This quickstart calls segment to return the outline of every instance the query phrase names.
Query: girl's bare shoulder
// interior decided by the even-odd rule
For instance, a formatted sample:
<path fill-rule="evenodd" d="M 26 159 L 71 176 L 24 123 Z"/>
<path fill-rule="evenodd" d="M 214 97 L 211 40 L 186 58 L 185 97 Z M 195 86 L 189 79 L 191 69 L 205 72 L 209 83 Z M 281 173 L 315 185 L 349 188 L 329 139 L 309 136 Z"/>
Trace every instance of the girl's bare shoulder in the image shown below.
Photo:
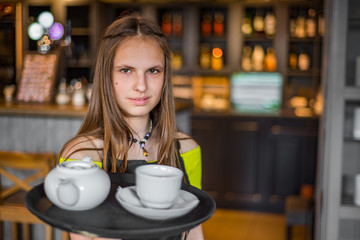
<path fill-rule="evenodd" d="M 192 138 L 188 135 L 182 132 L 178 132 L 177 135 L 178 140 L 179 138 L 180 146 L 180 152 L 182 153 L 187 152 L 196 148 L 197 146 L 198 148 L 198 143 Z"/>
<path fill-rule="evenodd" d="M 70 159 L 81 159 L 85 157 L 90 156 L 95 161 L 100 161 L 102 157 L 103 141 L 104 140 L 92 137 L 88 137 L 82 136 L 83 137 L 79 137 L 75 138 L 68 143 L 63 152 L 61 157 L 62 157 Z"/>

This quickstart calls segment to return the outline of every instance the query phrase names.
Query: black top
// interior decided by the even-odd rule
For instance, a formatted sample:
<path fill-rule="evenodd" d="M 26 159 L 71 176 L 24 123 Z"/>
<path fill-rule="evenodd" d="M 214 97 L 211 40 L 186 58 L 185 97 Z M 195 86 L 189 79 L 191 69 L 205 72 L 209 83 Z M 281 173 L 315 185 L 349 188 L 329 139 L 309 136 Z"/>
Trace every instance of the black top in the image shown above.
<path fill-rule="evenodd" d="M 127 163 L 127 167 L 125 171 L 125 173 L 135 174 L 135 169 L 139 166 L 146 164 L 157 164 L 157 161 L 154 161 L 148 162 L 145 160 L 128 160 Z M 180 144 L 178 140 L 177 143 L 177 155 L 178 155 L 181 167 L 184 173 L 184 182 L 189 184 L 190 183 L 188 177 L 188 175 L 185 168 L 184 162 L 180 154 Z M 111 148 L 109 148 L 107 155 L 106 167 L 108 172 L 111 172 L 111 163 L 112 155 Z M 117 160 L 117 169 L 120 169 L 122 162 L 122 160 Z"/>

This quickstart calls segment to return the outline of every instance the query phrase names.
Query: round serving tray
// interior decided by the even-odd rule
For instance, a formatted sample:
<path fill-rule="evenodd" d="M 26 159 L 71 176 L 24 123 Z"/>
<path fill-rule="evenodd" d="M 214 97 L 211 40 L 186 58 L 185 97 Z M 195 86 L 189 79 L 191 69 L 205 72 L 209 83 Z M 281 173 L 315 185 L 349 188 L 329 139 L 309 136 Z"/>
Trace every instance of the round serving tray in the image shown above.
<path fill-rule="evenodd" d="M 31 212 L 45 222 L 54 227 L 67 231 L 92 236 L 96 236 L 112 238 L 133 239 L 169 239 L 204 222 L 210 218 L 215 211 L 216 205 L 212 197 L 205 192 L 187 184 L 183 184 L 182 189 L 190 192 L 197 196 L 200 201 L 199 205 L 187 214 L 178 218 L 167 220 L 150 220 L 140 217 L 134 215 L 125 210 L 115 199 L 115 193 L 118 186 L 125 187 L 134 185 L 134 174 L 116 174 L 110 173 L 110 178 L 112 183 L 110 193 L 108 197 L 102 204 L 95 208 L 83 211 L 70 211 L 59 208 L 51 203 L 46 196 L 44 190 L 43 183 L 38 185 L 29 191 L 26 196 L 26 206 Z"/>

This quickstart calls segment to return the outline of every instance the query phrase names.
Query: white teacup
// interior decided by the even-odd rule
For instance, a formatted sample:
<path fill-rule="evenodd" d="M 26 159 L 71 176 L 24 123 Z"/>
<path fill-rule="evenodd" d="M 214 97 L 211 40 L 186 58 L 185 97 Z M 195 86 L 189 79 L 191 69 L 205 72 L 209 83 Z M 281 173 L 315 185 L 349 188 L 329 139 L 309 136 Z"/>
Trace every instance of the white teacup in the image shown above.
<path fill-rule="evenodd" d="M 161 208 L 159 209 L 169 208 L 173 205 L 177 197 L 182 184 L 183 172 L 179 169 L 171 166 L 150 164 L 148 165 L 144 165 L 136 168 L 135 172 L 136 190 L 142 204 L 147 207 L 154 208 Z"/>

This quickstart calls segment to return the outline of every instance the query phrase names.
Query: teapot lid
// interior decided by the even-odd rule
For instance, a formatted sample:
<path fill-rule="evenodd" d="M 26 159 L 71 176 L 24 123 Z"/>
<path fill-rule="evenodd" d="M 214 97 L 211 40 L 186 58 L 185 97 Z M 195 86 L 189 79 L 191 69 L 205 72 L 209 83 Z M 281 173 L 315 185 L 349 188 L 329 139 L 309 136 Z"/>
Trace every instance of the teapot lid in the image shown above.
<path fill-rule="evenodd" d="M 81 160 L 77 160 L 67 161 L 61 163 L 57 166 L 61 169 L 65 169 L 82 171 L 87 170 L 93 169 L 97 169 L 99 167 L 92 161 L 91 157 L 86 157 Z"/>
<path fill-rule="evenodd" d="M 95 163 L 91 162 L 86 162 L 81 160 L 77 160 L 75 161 L 67 161 L 62 163 L 58 165 L 61 168 L 73 169 L 80 170 L 84 170 L 93 168 L 97 168 L 98 167 Z"/>

